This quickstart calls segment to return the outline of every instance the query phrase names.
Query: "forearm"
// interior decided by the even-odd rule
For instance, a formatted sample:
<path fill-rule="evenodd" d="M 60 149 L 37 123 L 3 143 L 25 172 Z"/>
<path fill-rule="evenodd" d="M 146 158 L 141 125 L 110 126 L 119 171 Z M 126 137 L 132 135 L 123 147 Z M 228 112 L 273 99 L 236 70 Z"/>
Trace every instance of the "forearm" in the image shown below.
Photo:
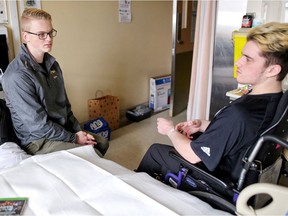
<path fill-rule="evenodd" d="M 66 110 L 67 114 L 67 122 L 65 126 L 66 129 L 72 132 L 77 132 L 82 130 L 80 124 L 77 119 L 74 115 L 73 111 L 72 113 L 71 105 L 67 96 L 66 91 L 65 94 L 66 102 L 67 112 Z"/>
<path fill-rule="evenodd" d="M 75 133 L 82 130 L 80 124 L 72 112 L 72 110 L 68 115 L 67 122 L 65 126 L 66 129 L 72 132 L 76 132 Z"/>
<path fill-rule="evenodd" d="M 191 140 L 177 131 L 175 130 L 170 130 L 170 131 L 167 135 L 170 139 L 174 147 L 179 154 L 185 159 L 190 162 L 194 164 L 197 163 L 201 161 L 199 157 L 196 155 L 192 149 L 191 144 Z"/>

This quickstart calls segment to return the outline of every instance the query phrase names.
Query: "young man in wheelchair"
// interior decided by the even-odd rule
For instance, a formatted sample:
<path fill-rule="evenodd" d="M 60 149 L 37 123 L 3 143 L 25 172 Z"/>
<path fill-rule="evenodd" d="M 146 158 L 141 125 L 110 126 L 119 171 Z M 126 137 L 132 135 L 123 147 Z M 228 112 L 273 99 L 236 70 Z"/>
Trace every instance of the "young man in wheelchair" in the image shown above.
<path fill-rule="evenodd" d="M 231 173 L 238 160 L 240 152 L 256 142 L 260 135 L 269 125 L 273 117 L 279 101 L 282 95 L 282 86 L 281 82 L 285 77 L 288 71 L 288 24 L 272 22 L 251 29 L 247 37 L 247 42 L 242 51 L 242 55 L 239 60 L 235 63 L 237 67 L 237 82 L 243 84 L 249 84 L 251 87 L 251 91 L 220 110 L 211 121 L 197 119 L 192 121 L 180 123 L 174 126 L 172 121 L 162 118 L 157 119 L 157 124 L 158 132 L 169 137 L 173 145 L 153 144 L 148 150 L 137 168 L 137 172 L 145 172 L 154 177 L 162 179 L 168 172 L 179 173 L 180 162 L 169 155 L 170 150 L 175 150 L 185 159 L 193 164 L 199 163 L 204 164 L 207 169 L 212 172 L 217 169 L 221 169 L 227 173 Z M 201 134 L 197 139 L 193 139 L 194 134 L 200 132 Z"/>

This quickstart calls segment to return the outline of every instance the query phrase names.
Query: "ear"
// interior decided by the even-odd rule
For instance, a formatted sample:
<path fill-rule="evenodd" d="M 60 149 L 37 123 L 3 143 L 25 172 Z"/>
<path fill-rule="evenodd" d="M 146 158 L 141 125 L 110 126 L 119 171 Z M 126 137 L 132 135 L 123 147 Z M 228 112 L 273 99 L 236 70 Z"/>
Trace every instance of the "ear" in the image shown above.
<path fill-rule="evenodd" d="M 266 70 L 267 70 L 268 73 L 267 74 L 268 78 L 269 77 L 277 76 L 281 71 L 281 66 L 277 64 L 276 65 L 272 65 L 268 66 Z"/>
<path fill-rule="evenodd" d="M 23 31 L 22 32 L 22 39 L 27 43 L 29 40 L 29 34 L 27 32 Z"/>

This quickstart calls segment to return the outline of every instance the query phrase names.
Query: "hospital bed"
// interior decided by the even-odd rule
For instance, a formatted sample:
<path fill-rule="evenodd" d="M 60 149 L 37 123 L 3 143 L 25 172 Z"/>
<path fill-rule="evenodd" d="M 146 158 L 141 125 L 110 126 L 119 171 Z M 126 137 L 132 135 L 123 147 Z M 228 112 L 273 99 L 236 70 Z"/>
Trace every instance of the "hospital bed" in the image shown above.
<path fill-rule="evenodd" d="M 33 156 L 27 159 L 23 160 L 20 164 L 13 167 L 0 170 L 0 197 L 28 197 L 27 205 L 24 209 L 23 215 L 67 215 L 71 216 L 76 215 L 164 215 L 230 215 L 226 212 L 214 209 L 210 205 L 187 193 L 173 188 L 162 183 L 156 180 L 144 173 L 136 173 L 121 166 L 113 161 L 101 158 L 95 153 L 92 146 L 84 146 L 79 148 L 42 155 Z"/>

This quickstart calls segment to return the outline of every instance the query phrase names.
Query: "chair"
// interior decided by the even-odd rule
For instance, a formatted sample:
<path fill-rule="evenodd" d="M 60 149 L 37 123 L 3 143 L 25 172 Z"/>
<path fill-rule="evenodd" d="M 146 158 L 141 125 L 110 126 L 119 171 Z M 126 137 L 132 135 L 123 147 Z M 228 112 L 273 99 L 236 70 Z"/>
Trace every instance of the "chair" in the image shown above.
<path fill-rule="evenodd" d="M 188 192 L 207 202 L 215 208 L 216 208 L 235 214 L 237 198 L 242 189 L 254 183 L 261 182 L 277 184 L 280 176 L 281 168 L 283 164 L 282 159 L 282 146 L 273 139 L 267 139 L 266 136 L 271 135 L 278 137 L 278 139 L 287 140 L 288 136 L 288 90 L 283 95 L 279 103 L 274 117 L 268 129 L 265 130 L 259 137 L 260 137 L 258 141 L 246 151 L 243 151 L 240 155 L 238 164 L 231 173 L 210 172 L 200 163 L 196 164 L 192 164 L 180 156 L 177 152 L 173 151 L 170 152 L 170 156 L 177 160 L 181 163 L 181 168 L 178 174 L 169 173 L 165 176 L 165 180 L 177 188 Z M 263 206 L 269 201 L 270 197 L 262 194 L 256 196 L 249 200 L 249 204 L 257 208 Z"/>

